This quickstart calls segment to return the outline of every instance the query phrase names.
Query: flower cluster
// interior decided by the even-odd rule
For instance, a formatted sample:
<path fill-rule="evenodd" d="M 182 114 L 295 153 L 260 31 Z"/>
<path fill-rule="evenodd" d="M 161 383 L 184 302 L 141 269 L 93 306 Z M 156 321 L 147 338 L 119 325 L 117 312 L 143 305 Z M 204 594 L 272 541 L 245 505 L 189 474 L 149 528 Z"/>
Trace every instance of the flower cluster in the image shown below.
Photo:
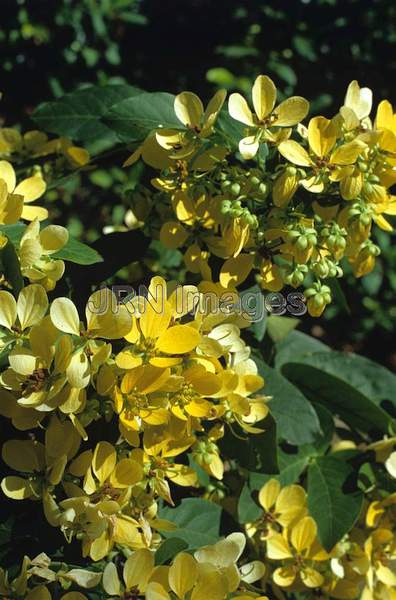
<path fill-rule="evenodd" d="M 377 599 L 391 597 L 396 594 L 396 578 L 393 567 L 396 557 L 396 541 L 395 537 L 396 519 L 395 509 L 396 495 L 392 494 L 385 498 L 372 500 L 367 503 L 354 528 L 338 543 L 328 552 L 319 543 L 316 523 L 308 513 L 306 493 L 302 487 L 294 484 L 282 487 L 278 480 L 270 479 L 259 491 L 258 500 L 263 511 L 259 518 L 246 526 L 247 533 L 255 543 L 260 557 L 264 557 L 268 567 L 267 582 L 274 586 L 290 592 L 308 592 L 314 589 L 325 598 L 329 597 L 343 600 L 359 598 Z"/>
<path fill-rule="evenodd" d="M 306 128 L 301 122 L 308 114 L 309 104 L 303 97 L 292 97 L 276 105 L 276 87 L 269 77 L 260 74 L 252 88 L 253 113 L 241 94 L 231 94 L 228 104 L 229 116 L 220 112 L 226 93 L 218 92 L 204 109 L 199 98 L 194 93 L 184 92 L 176 96 L 174 108 L 181 129 L 158 128 L 124 164 L 131 164 L 140 158 L 159 173 L 152 181 L 156 200 L 152 204 L 159 216 L 158 228 L 161 241 L 166 247 L 183 249 L 186 269 L 207 281 L 216 281 L 225 289 L 233 289 L 244 282 L 252 271 L 264 290 L 279 291 L 285 286 L 297 287 L 305 285 L 308 310 L 312 316 L 319 316 L 331 301 L 331 289 L 326 280 L 343 275 L 341 261 L 345 256 L 358 278 L 373 270 L 379 248 L 370 239 L 373 222 L 386 231 L 393 230 L 384 215 L 394 215 L 396 211 L 394 199 L 388 189 L 395 183 L 396 131 L 392 107 L 386 99 L 379 104 L 374 122 L 370 120 L 372 93 L 354 81 L 349 85 L 343 106 L 331 120 L 321 116 L 311 118 Z M 239 161 L 235 161 L 233 143 L 236 131 L 243 137 L 239 142 Z M 135 214 L 142 213 L 141 194 L 135 198 Z M 149 231 L 157 228 L 150 217 Z M 141 216 L 132 220 L 134 224 L 142 221 Z"/>
<path fill-rule="evenodd" d="M 378 431 L 394 433 L 395 423 L 381 400 L 390 398 L 389 389 L 362 391 L 370 386 L 360 380 L 347 399 L 354 410 L 351 421 L 326 410 L 262 361 L 267 349 L 250 347 L 256 332 L 241 300 L 241 289 L 257 281 L 263 290 L 304 287 L 309 314 L 319 316 L 331 301 L 331 278 L 342 277 L 342 259 L 347 259 L 358 278 L 372 270 L 379 250 L 370 238 L 373 222 L 389 232 L 392 228 L 384 216 L 396 214 L 391 188 L 396 181 L 396 120 L 389 102 L 381 101 L 373 124 L 370 119 L 371 91 L 352 81 L 340 111 L 331 119 L 316 116 L 303 126 L 310 104 L 300 95 L 278 102 L 276 87 L 268 76 L 259 75 L 252 88 L 252 110 L 241 94 L 231 94 L 225 110 L 226 93 L 219 90 L 205 107 L 196 95 L 186 91 L 175 97 L 173 127 L 157 126 L 125 162 L 126 167 L 141 159 L 153 170 L 152 190 L 137 186 L 125 225 L 141 229 L 162 248 L 183 251 L 184 267 L 179 281 L 173 281 L 166 268 L 158 276 L 153 268 L 148 283 L 121 300 L 112 288 L 91 285 L 82 318 L 78 295 L 65 275 L 65 259 L 86 265 L 97 261 L 96 251 L 70 238 L 67 228 L 50 223 L 48 209 L 31 204 L 45 195 L 54 174 L 86 166 L 90 155 L 64 137 L 50 141 L 44 133 L 0 128 L 0 413 L 8 431 L 0 452 L 5 471 L 0 487 L 7 500 L 38 504 L 50 527 L 57 528 L 65 548 L 82 549 L 75 566 L 53 560 L 43 552 L 33 559 L 24 558 L 19 574 L 0 568 L 0 596 L 31 600 L 83 600 L 91 597 L 158 600 L 239 600 L 298 597 L 380 600 L 396 599 L 395 437 L 378 440 Z M 363 502 L 330 549 L 323 540 L 323 529 L 313 509 L 304 473 L 310 461 L 333 459 L 344 452 L 348 458 L 340 464 L 350 473 L 349 459 L 367 467 L 355 492 Z M 239 518 L 252 478 L 277 472 L 273 464 L 288 453 L 302 452 L 301 467 L 288 468 L 289 486 L 270 478 L 258 492 L 259 516 L 254 519 L 254 494 L 249 498 L 248 519 Z M 194 530 L 184 512 L 186 499 L 227 516 L 207 531 Z M 294 400 L 309 422 L 306 430 L 294 432 Z M 365 401 L 373 421 L 364 430 L 356 398 Z M 333 489 L 332 509 L 345 513 L 343 490 Z M 335 429 L 335 419 L 345 438 L 337 447 Z M 328 414 L 330 436 L 320 421 L 321 412 Z M 274 398 L 262 394 L 270 387 Z"/>
<path fill-rule="evenodd" d="M 71 299 L 58 297 L 49 305 L 46 292 L 39 283 L 24 287 L 16 301 L 9 291 L 0 291 L 1 348 L 8 348 L 8 365 L 1 375 L 1 414 L 11 419 L 17 429 L 31 431 L 31 440 L 10 440 L 3 445 L 2 458 L 7 465 L 22 474 L 9 476 L 2 480 L 3 493 L 16 500 L 28 498 L 42 500 L 49 524 L 60 527 L 69 541 L 74 536 L 81 540 L 84 554 L 98 561 L 109 553 L 114 544 L 124 544 L 132 548 L 155 546 L 159 539 L 152 531 L 169 526 L 156 519 L 158 498 L 173 504 L 170 485 L 197 486 L 196 471 L 176 459 L 188 450 L 200 466 L 215 478 L 222 479 L 224 467 L 216 441 L 224 435 L 224 427 L 238 426 L 250 434 L 261 431 L 253 425 L 266 417 L 268 411 L 265 396 L 251 396 L 262 388 L 263 382 L 240 334 L 235 315 L 208 312 L 202 301 L 203 296 L 195 286 L 171 287 L 161 277 L 152 278 L 147 297 L 138 296 L 123 304 L 117 304 L 114 293 L 104 288 L 90 296 L 86 309 L 86 323 L 82 323 Z M 120 437 L 115 447 L 106 440 L 78 454 L 81 442 L 89 439 L 88 426 L 98 418 L 117 419 Z M 116 352 L 116 340 L 123 340 L 123 346 Z M 44 441 L 37 429 L 45 427 Z"/>

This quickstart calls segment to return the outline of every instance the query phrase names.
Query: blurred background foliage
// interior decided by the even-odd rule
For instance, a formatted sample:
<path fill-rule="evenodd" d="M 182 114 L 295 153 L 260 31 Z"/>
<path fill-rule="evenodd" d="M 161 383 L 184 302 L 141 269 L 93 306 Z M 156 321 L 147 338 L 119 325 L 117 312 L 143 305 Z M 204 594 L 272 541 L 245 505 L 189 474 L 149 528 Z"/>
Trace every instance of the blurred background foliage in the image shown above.
<path fill-rule="evenodd" d="M 310 100 L 313 115 L 322 112 L 330 117 L 341 104 L 348 84 L 353 78 L 374 90 L 376 104 L 383 98 L 396 99 L 396 6 L 393 0 L 205 0 L 46 0 L 3 0 L 0 27 L 1 92 L 0 120 L 8 126 L 32 127 L 28 116 L 40 102 L 58 97 L 79 87 L 91 84 L 127 83 L 149 91 L 170 91 L 193 90 L 205 99 L 218 87 L 248 92 L 256 74 L 266 73 L 273 77 L 283 95 L 302 94 Z M 341 282 L 343 294 L 319 322 L 303 317 L 302 328 L 338 348 L 357 351 L 396 369 L 396 350 L 394 342 L 396 329 L 396 248 L 391 237 L 376 232 L 377 240 L 383 250 L 375 271 L 358 282 L 349 274 Z M 124 158 L 122 154 L 100 162 L 101 169 L 75 176 L 47 195 L 54 203 L 55 222 L 67 224 L 73 234 L 93 242 L 108 225 L 122 227 L 131 194 L 142 176 L 142 169 L 123 170 L 119 166 Z M 168 261 L 167 270 L 177 272 L 181 259 L 176 255 L 164 256 L 153 244 L 150 268 L 156 271 L 158 261 Z M 133 268 L 122 273 L 130 278 Z"/>

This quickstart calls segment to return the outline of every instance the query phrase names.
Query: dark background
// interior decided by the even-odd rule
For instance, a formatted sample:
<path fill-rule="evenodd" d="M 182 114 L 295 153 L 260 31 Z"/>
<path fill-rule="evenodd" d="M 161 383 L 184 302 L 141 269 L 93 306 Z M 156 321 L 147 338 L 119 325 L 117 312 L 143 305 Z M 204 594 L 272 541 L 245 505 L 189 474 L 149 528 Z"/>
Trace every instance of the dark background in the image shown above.
<path fill-rule="evenodd" d="M 396 4 L 388 0 L 273 0 L 269 1 L 249 0 L 4 0 L 1 4 L 0 39 L 1 89 L 0 117 L 4 125 L 30 127 L 29 114 L 38 104 L 90 83 L 127 82 L 149 91 L 170 91 L 193 90 L 206 100 L 218 86 L 249 93 L 252 82 L 259 72 L 269 74 L 275 81 L 281 95 L 300 94 L 311 100 L 311 113 L 334 114 L 342 102 L 348 84 L 353 78 L 374 90 L 375 105 L 384 98 L 395 99 L 396 48 Z M 396 368 L 396 357 L 394 341 L 396 308 L 396 252 L 392 237 L 375 233 L 374 237 L 384 251 L 373 273 L 358 282 L 347 272 L 341 283 L 349 308 L 349 313 L 340 301 L 330 308 L 321 320 L 303 319 L 302 328 L 322 338 L 336 348 L 356 351 L 376 359 L 392 368 Z M 122 222 L 126 206 L 121 198 L 126 176 L 110 163 L 108 170 L 79 182 L 55 209 L 55 221 L 68 225 L 73 233 L 91 241 L 98 237 L 104 224 Z"/>

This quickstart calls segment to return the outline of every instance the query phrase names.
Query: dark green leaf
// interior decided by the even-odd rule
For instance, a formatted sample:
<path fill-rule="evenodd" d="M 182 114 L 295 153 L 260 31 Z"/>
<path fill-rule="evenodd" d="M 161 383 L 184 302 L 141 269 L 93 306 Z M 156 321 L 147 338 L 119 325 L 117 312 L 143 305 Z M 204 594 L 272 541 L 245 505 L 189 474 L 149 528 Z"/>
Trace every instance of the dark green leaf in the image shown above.
<path fill-rule="evenodd" d="M 276 344 L 275 367 L 279 370 L 286 362 L 294 362 L 294 360 L 299 359 L 316 352 L 330 351 L 331 349 L 323 343 L 318 340 L 299 331 L 292 331 L 283 340 Z"/>
<path fill-rule="evenodd" d="M 127 142 L 138 141 L 143 139 L 153 130 L 160 127 L 182 129 L 183 125 L 177 118 L 174 111 L 174 95 L 167 93 L 157 92 L 159 93 L 145 93 L 132 97 L 126 99 L 114 105 L 105 115 L 104 120 L 107 126 L 116 133 L 120 140 Z"/>
<path fill-rule="evenodd" d="M 260 373 L 264 377 L 265 383 L 263 390 L 264 393 L 272 397 L 269 403 L 270 411 L 276 422 L 277 426 L 278 437 L 296 445 L 314 442 L 321 434 L 320 423 L 315 411 L 310 403 L 297 387 L 291 384 L 286 378 L 259 359 L 255 359 Z"/>
<path fill-rule="evenodd" d="M 17 223 L 12 225 L 0 225 L 0 232 L 7 236 L 7 238 L 11 241 L 14 246 L 18 247 L 21 238 L 27 226 L 21 223 Z"/>
<path fill-rule="evenodd" d="M 173 559 L 175 555 L 184 550 L 188 547 L 188 544 L 182 539 L 175 537 L 166 540 L 162 543 L 158 549 L 155 554 L 155 559 L 156 565 L 161 565 Z"/>
<path fill-rule="evenodd" d="M 325 456 L 318 459 L 309 466 L 308 473 L 308 510 L 317 523 L 319 540 L 326 550 L 330 551 L 334 546 L 353 526 L 361 510 L 363 499 L 363 493 L 356 488 L 356 473 L 349 464 L 332 456 Z"/>
<path fill-rule="evenodd" d="M 104 261 L 97 251 L 89 246 L 73 238 L 69 237 L 67 244 L 59 251 L 51 255 L 54 258 L 69 261 L 81 265 L 91 265 Z"/>
<path fill-rule="evenodd" d="M 392 418 L 384 408 L 388 405 L 395 407 L 396 376 L 383 367 L 365 358 L 352 354 L 346 354 L 338 352 L 318 352 L 292 361 L 283 365 L 282 372 L 308 396 L 314 401 L 320 402 L 338 414 L 346 422 L 365 431 L 376 429 L 386 433 L 392 422 Z"/>
<path fill-rule="evenodd" d="M 112 106 L 127 98 L 141 94 L 141 90 L 128 85 L 107 85 L 103 86 L 92 86 L 66 95 L 56 101 L 42 103 L 34 112 L 32 118 L 42 130 L 49 131 L 62 136 L 66 136 L 78 141 L 87 141 L 91 143 L 96 140 L 112 135 L 111 131 L 100 119 L 108 110 Z"/>
<path fill-rule="evenodd" d="M 5 279 L 11 284 L 13 293 L 17 296 L 24 285 L 23 277 L 21 273 L 19 260 L 13 243 L 9 240 L 5 246 L 0 251 L 0 259 L 1 271 L 3 272 Z"/>
<path fill-rule="evenodd" d="M 182 500 L 180 505 L 176 507 L 165 507 L 160 510 L 160 518 L 169 520 L 177 525 L 177 529 L 170 532 L 162 532 L 165 538 L 178 538 L 185 541 L 189 549 L 195 549 L 208 544 L 213 544 L 219 540 L 220 521 L 222 509 L 218 505 L 202 499 L 194 498 L 187 498 Z"/>

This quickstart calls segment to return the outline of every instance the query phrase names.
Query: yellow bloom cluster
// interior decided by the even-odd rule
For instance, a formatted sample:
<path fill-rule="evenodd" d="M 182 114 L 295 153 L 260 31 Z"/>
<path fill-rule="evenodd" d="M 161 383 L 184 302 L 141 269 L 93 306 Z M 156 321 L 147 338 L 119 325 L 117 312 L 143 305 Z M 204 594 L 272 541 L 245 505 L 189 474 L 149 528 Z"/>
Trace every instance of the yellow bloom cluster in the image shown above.
<path fill-rule="evenodd" d="M 180 129 L 157 128 L 124 164 L 129 165 L 140 159 L 160 173 L 152 179 L 154 202 L 142 204 L 142 195 L 136 196 L 134 225 L 148 221 L 147 229 L 153 235 L 156 231 L 165 247 L 182 249 L 187 270 L 224 289 L 234 289 L 245 281 L 252 271 L 264 290 L 279 291 L 285 286 L 299 287 L 305 283 L 308 312 L 318 317 L 331 300 L 331 289 L 325 280 L 342 276 L 341 259 L 346 258 L 358 278 L 373 270 L 379 248 L 370 239 L 373 222 L 386 231 L 393 230 L 384 215 L 396 215 L 396 203 L 389 189 L 396 183 L 396 123 L 391 105 L 386 99 L 379 104 L 374 122 L 370 118 L 373 92 L 354 81 L 349 85 L 343 105 L 331 120 L 321 116 L 311 118 L 307 127 L 301 123 L 309 111 L 309 103 L 299 95 L 276 104 L 276 88 L 269 76 L 259 75 L 252 88 L 253 113 L 241 94 L 231 94 L 228 104 L 229 117 L 220 112 L 226 96 L 225 92 L 217 92 L 205 110 L 200 99 L 194 93 L 184 92 L 175 97 L 174 107 Z M 233 144 L 239 140 L 239 160 L 235 160 Z M 150 210 L 158 212 L 158 224 L 148 214 Z"/>
<path fill-rule="evenodd" d="M 396 215 L 396 201 L 389 191 L 396 181 L 396 119 L 387 100 L 379 104 L 373 123 L 370 119 L 372 93 L 354 81 L 349 85 L 343 106 L 331 120 L 319 115 L 302 126 L 310 105 L 299 95 L 280 102 L 272 79 L 261 74 L 252 85 L 252 106 L 239 94 L 231 94 L 225 111 L 226 92 L 218 91 L 205 108 L 197 95 L 185 91 L 174 98 L 175 127 L 157 127 L 124 164 L 128 166 L 141 159 L 154 171 L 152 190 L 138 189 L 126 223 L 133 228 L 141 227 L 168 248 L 183 250 L 188 286 L 154 275 L 148 285 L 122 301 L 108 288 L 97 289 L 87 300 L 84 319 L 71 299 L 51 293 L 64 274 L 69 234 L 66 228 L 47 223 L 48 210 L 32 204 L 46 193 L 49 172 L 85 166 L 90 155 L 64 138 L 53 140 L 35 130 L 23 135 L 8 127 L 0 130 L 0 265 L 9 261 L 11 274 L 0 279 L 0 414 L 12 431 L 0 449 L 5 472 L 0 489 L 9 500 L 39 502 L 49 525 L 61 531 L 67 543 L 80 543 L 86 569 L 52 561 L 45 553 L 23 561 L 19 575 L 0 568 L 0 596 L 31 600 L 85 600 L 90 594 L 68 589 L 94 589 L 95 597 L 158 600 L 264 600 L 302 593 L 306 597 L 375 600 L 396 600 L 396 494 L 366 486 L 363 510 L 352 529 L 329 551 L 319 543 L 320 526 L 309 513 L 306 489 L 297 484 L 282 487 L 277 479 L 269 479 L 258 493 L 261 515 L 246 526 L 246 535 L 236 531 L 205 547 L 185 544 L 169 514 L 183 507 L 183 488 L 222 504 L 230 519 L 235 518 L 237 497 L 248 476 L 242 461 L 227 456 L 230 434 L 245 440 L 247 454 L 258 449 L 248 446 L 248 435 L 262 434 L 269 422 L 280 438 L 272 444 L 283 443 L 281 406 L 271 417 L 267 397 L 262 395 L 264 382 L 241 332 L 252 323 L 240 306 L 239 286 L 257 281 L 265 291 L 304 285 L 309 314 L 319 316 L 331 299 L 329 279 L 342 276 L 341 260 L 346 258 L 358 278 L 372 270 L 379 249 L 371 240 L 373 222 L 388 232 L 392 229 L 384 215 Z M 396 476 L 394 438 L 363 444 L 363 453 L 374 452 L 388 486 Z M 40 159 L 40 165 L 17 168 L 27 158 Z M 256 443 L 265 445 L 273 431 Z M 360 452 L 349 440 L 346 447 Z M 44 162 L 49 155 L 56 164 Z"/>
<path fill-rule="evenodd" d="M 183 600 L 188 597 L 192 600 L 224 600 L 231 598 L 238 600 L 247 600 L 252 597 L 261 600 L 268 600 L 267 596 L 259 595 L 248 591 L 251 586 L 265 575 L 265 565 L 257 560 L 239 566 L 238 562 L 245 548 L 246 540 L 242 533 L 233 533 L 213 545 L 200 548 L 193 554 L 183 552 L 177 553 L 170 566 L 155 565 L 156 551 L 143 548 L 132 552 L 125 561 L 122 570 L 122 578 L 114 562 L 107 562 L 103 574 L 78 568 L 54 570 L 51 560 L 43 553 L 31 560 L 25 556 L 20 573 L 14 580 L 9 581 L 7 572 L 0 568 L 0 594 L 11 594 L 31 600 L 52 600 L 46 584 L 57 582 L 65 589 L 72 582 L 86 589 L 96 587 L 100 582 L 106 598 L 146 598 L 146 600 Z M 79 592 L 69 592 L 61 597 L 61 600 L 83 600 L 87 597 Z M 248 596 L 244 593 L 246 588 Z"/>
<path fill-rule="evenodd" d="M 49 305 L 45 289 L 39 284 L 31 284 L 22 289 L 16 301 L 9 291 L 0 291 L 1 349 L 8 349 L 8 366 L 0 375 L 0 413 L 9 418 L 17 429 L 31 431 L 31 440 L 10 440 L 3 445 L 2 458 L 7 465 L 22 475 L 8 475 L 1 483 L 4 494 L 16 500 L 29 498 L 42 500 L 46 517 L 51 525 L 60 527 L 69 541 L 74 535 L 82 541 L 83 553 L 98 561 L 106 556 L 115 543 L 135 548 L 156 546 L 161 538 L 151 531 L 165 529 L 170 525 L 156 518 L 158 497 L 173 505 L 170 485 L 197 486 L 197 472 L 175 458 L 190 449 L 195 460 L 212 476 L 221 480 L 224 468 L 216 442 L 223 436 L 225 426 L 239 425 L 243 431 L 254 433 L 261 431 L 253 425 L 268 414 L 265 396 L 250 397 L 264 385 L 255 364 L 249 357 L 250 350 L 241 339 L 237 321 L 249 322 L 232 313 L 208 312 L 202 301 L 204 296 L 195 286 L 173 287 L 158 277 L 152 279 L 147 296 L 137 296 L 125 304 L 117 304 L 115 295 L 108 289 L 99 290 L 89 297 L 86 309 L 86 324 L 82 322 L 71 299 L 58 297 Z M 102 416 L 108 421 L 117 417 L 120 437 L 115 447 L 106 440 L 78 454 L 82 440 L 88 440 L 87 426 Z M 123 345 L 116 352 L 114 340 L 123 340 Z M 38 427 L 46 429 L 43 443 L 40 434 Z"/>
<path fill-rule="evenodd" d="M 306 592 L 313 590 L 324 598 L 376 600 L 396 597 L 396 578 L 394 567 L 396 556 L 396 494 L 392 494 L 382 499 L 368 500 L 354 528 L 327 553 L 321 545 L 318 539 L 316 523 L 308 513 L 305 490 L 299 485 L 289 485 L 282 488 L 278 480 L 270 479 L 259 491 L 258 499 L 263 512 L 255 522 L 247 524 L 246 529 L 257 549 L 258 554 L 268 567 L 265 580 L 268 585 L 291 592 Z"/>

